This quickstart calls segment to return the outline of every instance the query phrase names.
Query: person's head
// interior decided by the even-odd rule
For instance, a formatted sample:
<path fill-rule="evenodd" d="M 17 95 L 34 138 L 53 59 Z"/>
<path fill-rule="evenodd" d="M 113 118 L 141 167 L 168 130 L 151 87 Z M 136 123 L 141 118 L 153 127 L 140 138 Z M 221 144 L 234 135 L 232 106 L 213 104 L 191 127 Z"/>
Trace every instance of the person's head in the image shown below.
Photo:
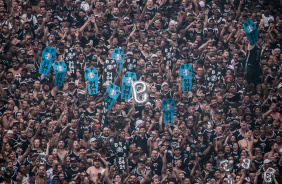
<path fill-rule="evenodd" d="M 224 151 L 221 149 L 219 149 L 217 153 L 218 158 L 221 159 L 222 159 L 224 155 Z"/>
<path fill-rule="evenodd" d="M 74 157 L 73 156 L 70 160 L 71 169 L 72 167 L 73 169 L 77 168 L 77 159 Z"/>
<path fill-rule="evenodd" d="M 89 140 L 90 138 L 90 134 L 88 129 L 85 129 L 83 132 L 83 139 Z"/>
<path fill-rule="evenodd" d="M 129 183 L 131 184 L 135 184 L 137 181 L 137 177 L 136 176 L 131 174 L 128 180 Z"/>
<path fill-rule="evenodd" d="M 100 158 L 96 157 L 93 159 L 94 163 L 94 167 L 96 168 L 100 168 L 101 164 L 101 162 Z"/>
<path fill-rule="evenodd" d="M 41 178 L 42 177 L 45 175 L 46 171 L 46 167 L 42 165 L 40 165 L 38 170 L 38 174 Z"/>

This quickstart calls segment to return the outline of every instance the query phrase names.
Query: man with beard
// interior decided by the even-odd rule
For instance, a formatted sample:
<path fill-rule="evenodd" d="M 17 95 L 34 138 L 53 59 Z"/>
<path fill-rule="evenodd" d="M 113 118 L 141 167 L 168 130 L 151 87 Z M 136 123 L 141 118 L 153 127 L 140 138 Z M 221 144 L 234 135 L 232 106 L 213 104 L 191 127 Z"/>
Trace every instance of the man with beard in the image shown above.
<path fill-rule="evenodd" d="M 20 66 L 19 60 L 15 59 L 12 61 L 12 69 L 11 67 L 8 71 L 12 72 L 14 77 L 16 74 L 20 74 L 20 73 L 22 69 L 23 68 L 18 67 Z"/>
<path fill-rule="evenodd" d="M 59 140 L 58 143 L 58 157 L 62 160 L 64 160 L 66 155 L 68 151 L 66 150 L 65 149 L 65 142 L 63 140 Z"/>
<path fill-rule="evenodd" d="M 76 177 L 78 173 L 83 172 L 83 170 L 78 167 L 77 164 L 77 159 L 74 157 L 72 157 L 70 161 L 71 165 L 71 169 L 70 167 L 66 172 L 66 177 L 69 182 L 71 179 Z"/>
<path fill-rule="evenodd" d="M 94 166 L 88 168 L 87 171 L 86 171 L 89 176 L 90 180 L 95 183 L 100 175 L 104 173 L 103 172 L 106 170 L 102 167 L 101 166 L 101 161 L 99 157 L 96 157 L 92 160 L 94 160 Z"/>
<path fill-rule="evenodd" d="M 23 154 L 25 152 L 28 147 L 28 146 L 30 143 L 26 138 L 26 131 L 24 130 L 23 129 L 20 133 L 20 137 L 19 142 L 17 142 L 19 146 L 23 149 Z"/>
<path fill-rule="evenodd" d="M 86 148 L 89 148 L 90 146 L 89 140 L 90 138 L 89 130 L 88 129 L 84 129 L 83 132 L 82 138 L 79 143 L 81 147 L 82 146 Z"/>
<path fill-rule="evenodd" d="M 118 43 L 119 47 L 121 44 L 126 42 L 125 34 L 125 30 L 124 29 L 120 29 L 118 32 Z"/>
<path fill-rule="evenodd" d="M 50 88 L 49 84 L 45 83 L 44 82 L 42 89 L 42 95 L 44 100 L 46 100 L 52 96 L 54 97 L 58 91 L 59 89 L 59 87 L 53 87 L 51 91 L 50 92 Z M 39 91 L 37 95 L 38 99 L 39 101 Z"/>
<path fill-rule="evenodd" d="M 168 83 L 167 82 L 163 82 L 165 83 L 162 83 L 161 87 L 161 91 L 160 92 L 162 96 L 162 98 L 172 98 L 172 92 L 170 88 L 169 87 Z"/>
<path fill-rule="evenodd" d="M 88 109 L 87 107 L 85 115 L 90 117 L 95 118 L 95 116 L 97 112 L 96 105 L 95 101 L 91 101 L 89 104 Z"/>
<path fill-rule="evenodd" d="M 152 163 L 151 168 L 153 172 L 153 174 L 156 174 L 160 176 L 161 174 L 162 165 L 163 165 L 161 156 L 157 150 L 153 150 L 151 153 Z"/>
<path fill-rule="evenodd" d="M 108 127 L 104 127 L 104 129 L 103 129 L 101 137 L 104 142 L 108 140 L 109 138 L 109 134 L 110 132 Z"/>
<path fill-rule="evenodd" d="M 19 38 L 20 40 L 24 40 L 26 36 L 27 33 L 30 33 L 31 37 L 34 38 L 34 34 L 35 36 L 33 29 L 31 29 L 31 27 L 30 22 L 25 22 L 23 28 L 20 32 L 19 34 Z"/>
<path fill-rule="evenodd" d="M 35 179 L 35 182 L 39 184 L 42 184 L 47 183 L 47 180 L 46 176 L 48 176 L 44 173 L 46 173 L 46 167 L 44 165 L 40 165 L 38 170 L 38 174 Z"/>

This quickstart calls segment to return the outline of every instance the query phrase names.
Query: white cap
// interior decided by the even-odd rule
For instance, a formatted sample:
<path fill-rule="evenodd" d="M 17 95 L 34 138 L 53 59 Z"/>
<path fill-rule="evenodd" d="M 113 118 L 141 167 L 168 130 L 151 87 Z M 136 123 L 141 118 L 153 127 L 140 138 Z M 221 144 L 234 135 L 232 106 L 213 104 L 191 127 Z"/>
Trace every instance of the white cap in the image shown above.
<path fill-rule="evenodd" d="M 265 159 L 263 163 L 265 164 L 270 163 L 271 163 L 271 160 L 269 159 Z"/>
<path fill-rule="evenodd" d="M 152 54 L 151 58 L 157 58 L 158 56 L 156 54 Z"/>
<path fill-rule="evenodd" d="M 199 1 L 199 4 L 201 8 L 205 7 L 205 2 L 203 1 Z"/>
<path fill-rule="evenodd" d="M 87 93 L 83 90 L 82 90 L 78 92 L 78 94 L 82 94 L 85 95 Z"/>
<path fill-rule="evenodd" d="M 193 14 L 188 12 L 187 12 L 186 16 L 187 15 L 188 16 Z"/>
<path fill-rule="evenodd" d="M 93 137 L 93 138 L 90 139 L 90 143 L 96 141 L 97 139 Z"/>
<path fill-rule="evenodd" d="M 168 83 L 167 82 L 163 82 L 161 86 L 162 88 L 164 85 L 168 85 Z"/>
<path fill-rule="evenodd" d="M 137 127 L 144 122 L 142 121 L 144 120 L 137 120 L 135 124 L 136 124 L 136 128 Z"/>
<path fill-rule="evenodd" d="M 226 68 L 228 68 L 234 71 L 234 66 L 230 65 Z"/>
<path fill-rule="evenodd" d="M 12 130 L 8 130 L 6 134 L 13 134 L 13 131 Z"/>
<path fill-rule="evenodd" d="M 149 102 L 148 101 L 145 105 L 145 106 L 148 105 L 152 106 L 153 105 Z"/>

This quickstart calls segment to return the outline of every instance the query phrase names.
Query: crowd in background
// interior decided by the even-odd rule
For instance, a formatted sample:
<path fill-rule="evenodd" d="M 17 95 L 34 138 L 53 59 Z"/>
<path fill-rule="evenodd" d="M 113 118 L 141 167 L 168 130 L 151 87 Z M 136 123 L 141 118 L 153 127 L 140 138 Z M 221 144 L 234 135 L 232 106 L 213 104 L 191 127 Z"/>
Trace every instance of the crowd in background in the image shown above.
<path fill-rule="evenodd" d="M 43 184 L 48 183 L 63 184 L 90 183 L 121 184 L 155 184 L 159 183 L 172 184 L 217 184 L 234 182 L 232 184 L 264 184 L 264 174 L 270 166 L 276 171 L 271 178 L 273 184 L 281 183 L 282 165 L 282 119 L 281 115 L 282 83 L 281 67 L 282 61 L 281 45 L 282 41 L 282 0 L 101 0 L 0 0 L 0 152 L 0 184 Z M 104 64 L 116 47 L 124 50 L 124 60 L 133 58 L 137 59 L 136 73 L 138 80 L 146 81 L 148 100 L 145 104 L 138 104 L 133 99 L 123 100 L 119 97 L 107 113 L 105 123 L 101 125 L 102 103 L 106 93 Z M 56 61 L 64 60 L 68 68 L 61 88 L 54 85 L 55 77 L 52 67 L 47 75 L 39 74 L 42 52 L 47 45 L 56 48 Z M 88 67 L 95 67 L 98 72 L 98 94 L 89 95 L 83 71 Z M 179 70 L 180 64 L 189 63 L 193 70 L 193 78 L 190 92 L 183 93 Z M 164 124 L 161 106 L 162 100 L 172 98 L 175 103 L 174 115 L 172 124 Z M 243 28 L 243 22 L 252 18 L 257 28 L 258 39 L 255 45 L 250 44 Z M 114 83 L 121 87 L 121 79 L 124 69 L 116 76 Z M 241 167 L 246 157 L 251 161 L 248 169 Z M 222 165 L 226 159 L 232 163 L 229 171 Z"/>

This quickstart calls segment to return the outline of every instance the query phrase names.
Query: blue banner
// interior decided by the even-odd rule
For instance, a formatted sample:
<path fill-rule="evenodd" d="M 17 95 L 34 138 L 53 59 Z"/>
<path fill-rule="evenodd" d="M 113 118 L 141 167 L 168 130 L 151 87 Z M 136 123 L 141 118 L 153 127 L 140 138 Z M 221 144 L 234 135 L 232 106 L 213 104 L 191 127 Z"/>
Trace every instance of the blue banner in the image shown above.
<path fill-rule="evenodd" d="M 244 32 L 245 32 L 248 39 L 251 45 L 257 44 L 256 43 L 258 39 L 257 27 L 256 26 L 252 20 L 250 19 L 248 20 L 247 20 L 243 23 L 244 25 Z"/>
<path fill-rule="evenodd" d="M 124 55 L 124 51 L 123 49 L 115 48 L 111 54 L 111 59 L 115 59 L 117 63 L 118 71 L 120 73 L 122 68 L 123 62 L 122 62 Z"/>
<path fill-rule="evenodd" d="M 169 122 L 169 125 L 172 126 L 173 126 L 173 118 L 175 105 L 174 100 L 170 98 L 171 99 L 164 99 L 161 105 L 161 109 L 164 113 L 163 114 L 163 118 L 165 126 L 166 126 L 167 122 Z"/>
<path fill-rule="evenodd" d="M 185 63 L 187 64 L 182 64 L 179 69 L 179 74 L 181 78 L 182 90 L 184 92 L 189 92 L 191 91 L 192 81 L 192 75 L 193 71 L 190 65 L 191 64 Z"/>
<path fill-rule="evenodd" d="M 65 79 L 65 74 L 63 73 L 55 73 L 55 86 L 61 87 L 63 85 L 64 77 Z"/>
<path fill-rule="evenodd" d="M 86 78 L 84 79 L 89 81 L 87 85 L 88 90 L 89 94 L 89 95 L 93 95 L 98 93 L 98 73 L 95 67 L 89 67 L 91 68 L 86 68 L 85 70 L 85 74 L 84 77 Z"/>
<path fill-rule="evenodd" d="M 65 75 L 64 73 L 66 72 L 67 68 L 67 67 L 64 61 L 55 61 L 53 65 L 53 67 L 55 74 L 55 86 L 61 87 L 63 83 Z"/>
<path fill-rule="evenodd" d="M 116 100 L 120 94 L 120 87 L 112 83 L 107 87 L 107 88 L 106 92 L 108 93 L 106 97 L 104 98 L 104 102 L 108 103 L 107 104 L 107 109 L 109 109 L 113 104 Z"/>
<path fill-rule="evenodd" d="M 182 90 L 184 93 L 189 92 L 191 91 L 192 79 L 193 78 L 189 79 L 191 78 L 182 78 L 181 80 Z"/>
<path fill-rule="evenodd" d="M 41 60 L 40 68 L 39 73 L 45 75 L 47 75 L 49 71 L 52 64 L 52 61 L 55 59 L 56 55 L 56 49 L 52 47 L 46 46 L 47 47 L 43 50 Z"/>
<path fill-rule="evenodd" d="M 135 82 L 137 80 L 136 75 L 135 73 L 131 72 L 126 72 L 123 76 L 122 81 L 121 98 L 122 99 L 128 100 L 130 97 L 132 92 L 131 89 L 132 82 Z"/>

